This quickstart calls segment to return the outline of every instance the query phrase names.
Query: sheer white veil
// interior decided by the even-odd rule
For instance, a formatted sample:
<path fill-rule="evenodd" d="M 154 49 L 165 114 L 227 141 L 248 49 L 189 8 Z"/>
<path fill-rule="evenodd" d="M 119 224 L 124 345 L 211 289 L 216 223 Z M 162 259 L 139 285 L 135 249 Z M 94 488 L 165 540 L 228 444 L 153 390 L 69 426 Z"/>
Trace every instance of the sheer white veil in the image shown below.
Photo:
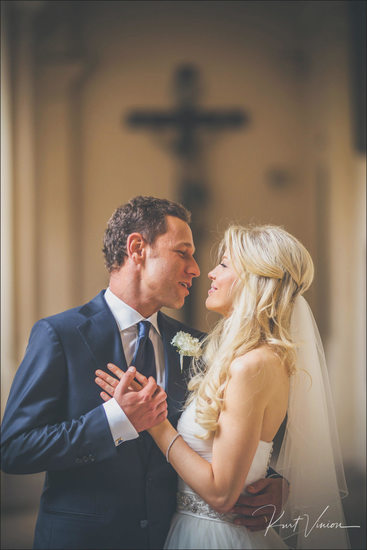
<path fill-rule="evenodd" d="M 290 487 L 290 494 L 282 509 L 285 514 L 277 521 L 288 526 L 280 528 L 280 533 L 289 545 L 298 549 L 340 549 L 349 548 L 349 540 L 346 528 L 342 528 L 345 524 L 341 498 L 347 495 L 347 490 L 326 363 L 322 344 L 312 312 L 307 302 L 302 296 L 297 296 L 291 320 L 291 334 L 293 340 L 297 345 L 296 371 L 291 377 L 287 423 L 285 433 L 276 466 L 276 471 L 289 481 Z"/>

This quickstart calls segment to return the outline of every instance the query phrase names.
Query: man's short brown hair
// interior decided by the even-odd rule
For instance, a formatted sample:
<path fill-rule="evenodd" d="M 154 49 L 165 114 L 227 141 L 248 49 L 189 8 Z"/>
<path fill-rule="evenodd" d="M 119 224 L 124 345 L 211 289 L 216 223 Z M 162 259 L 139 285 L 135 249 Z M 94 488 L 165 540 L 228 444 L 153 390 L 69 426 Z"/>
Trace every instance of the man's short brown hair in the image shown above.
<path fill-rule="evenodd" d="M 151 245 L 158 235 L 164 234 L 167 230 L 166 216 L 173 216 L 178 218 L 189 224 L 191 219 L 191 214 L 185 207 L 178 203 L 165 199 L 161 199 L 153 197 L 137 196 L 132 199 L 127 203 L 117 208 L 109 220 L 105 233 L 103 250 L 106 268 L 110 272 L 122 266 L 127 256 L 126 245 L 128 235 L 135 232 L 141 233 L 145 240 Z"/>

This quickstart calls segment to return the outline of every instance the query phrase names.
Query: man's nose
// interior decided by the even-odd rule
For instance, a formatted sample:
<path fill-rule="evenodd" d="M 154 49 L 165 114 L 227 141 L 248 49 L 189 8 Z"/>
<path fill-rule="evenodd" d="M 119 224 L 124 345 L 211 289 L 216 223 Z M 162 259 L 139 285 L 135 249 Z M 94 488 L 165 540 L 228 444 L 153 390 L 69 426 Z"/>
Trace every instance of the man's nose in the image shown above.
<path fill-rule="evenodd" d="M 188 272 L 194 277 L 198 277 L 200 274 L 200 269 L 195 259 L 192 256 L 191 260 L 192 260 L 188 269 Z"/>

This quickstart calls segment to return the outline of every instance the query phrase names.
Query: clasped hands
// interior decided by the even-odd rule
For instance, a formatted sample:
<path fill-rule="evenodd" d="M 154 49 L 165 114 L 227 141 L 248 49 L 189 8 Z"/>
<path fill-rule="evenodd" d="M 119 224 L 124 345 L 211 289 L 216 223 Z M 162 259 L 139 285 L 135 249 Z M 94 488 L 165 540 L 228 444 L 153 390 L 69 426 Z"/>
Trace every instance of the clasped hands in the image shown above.
<path fill-rule="evenodd" d="M 103 400 L 107 401 L 114 397 L 130 421 L 138 432 L 147 430 L 160 423 L 167 418 L 167 395 L 151 376 L 149 380 L 132 366 L 125 372 L 110 362 L 107 367 L 117 378 L 101 370 L 97 370 L 95 381 L 103 390 L 100 394 Z M 235 521 L 236 524 L 243 525 L 252 531 L 264 530 L 271 519 L 277 519 L 281 512 L 282 499 L 287 499 L 289 489 L 288 484 L 283 478 L 264 478 L 252 483 L 246 490 L 248 494 L 240 496 L 232 512 L 238 516 Z"/>
<path fill-rule="evenodd" d="M 106 366 L 111 372 L 115 374 L 116 378 L 101 370 L 95 371 L 96 377 L 95 382 L 104 390 L 100 394 L 103 400 L 107 401 L 113 397 L 122 409 L 138 433 L 147 430 L 160 423 L 167 418 L 167 395 L 161 387 L 158 385 L 152 376 L 148 379 L 137 371 L 135 367 L 131 367 L 125 372 L 114 365 L 110 363 Z"/>

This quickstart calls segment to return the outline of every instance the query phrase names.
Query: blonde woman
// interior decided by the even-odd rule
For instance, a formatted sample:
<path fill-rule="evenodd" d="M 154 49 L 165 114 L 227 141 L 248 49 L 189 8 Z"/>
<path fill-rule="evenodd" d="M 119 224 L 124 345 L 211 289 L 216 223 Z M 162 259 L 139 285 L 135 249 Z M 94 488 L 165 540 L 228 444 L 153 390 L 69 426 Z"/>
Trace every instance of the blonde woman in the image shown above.
<path fill-rule="evenodd" d="M 190 394 L 176 431 L 168 420 L 148 430 L 179 476 L 179 488 L 176 511 L 164 548 L 287 548 L 284 540 L 291 535 L 297 540 L 289 540 L 299 548 L 347 548 L 348 544 L 339 494 L 345 485 L 329 395 L 327 376 L 317 331 L 308 305 L 301 296 L 312 283 L 314 271 L 312 260 L 306 249 L 298 240 L 281 228 L 273 226 L 244 227 L 232 226 L 227 229 L 219 249 L 219 264 L 208 274 L 211 284 L 206 301 L 207 309 L 220 313 L 222 318 L 202 344 L 202 356 L 193 362 L 193 376 L 189 384 Z M 269 505 L 269 522 L 263 532 L 251 532 L 245 527 L 235 524 L 235 504 L 248 485 L 265 476 L 270 461 L 274 438 L 287 414 L 287 428 L 276 468 L 290 483 L 290 497 L 279 517 L 274 517 L 274 509 Z M 137 372 L 138 381 L 143 385 L 148 381 Z M 325 527 L 326 522 L 336 524 L 331 528 Z"/>

